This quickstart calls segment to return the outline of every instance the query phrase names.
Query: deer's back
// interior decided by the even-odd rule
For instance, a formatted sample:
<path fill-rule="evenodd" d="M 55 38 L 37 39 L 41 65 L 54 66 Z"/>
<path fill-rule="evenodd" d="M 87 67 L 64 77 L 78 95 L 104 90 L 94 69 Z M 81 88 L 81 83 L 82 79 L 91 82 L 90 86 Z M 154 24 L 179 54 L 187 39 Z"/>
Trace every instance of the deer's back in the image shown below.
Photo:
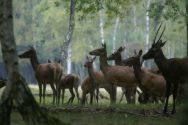
<path fill-rule="evenodd" d="M 98 87 L 101 88 L 106 88 L 110 87 L 110 84 L 109 84 L 105 81 L 103 73 L 99 71 L 100 72 L 94 72 L 95 77 L 95 81 Z M 92 88 L 92 84 L 90 80 L 91 80 L 89 76 L 85 77 L 83 81 L 81 86 L 82 88 L 82 90 L 91 90 Z"/>
<path fill-rule="evenodd" d="M 39 64 L 36 70 L 36 75 L 37 79 L 38 79 L 42 82 L 47 84 L 51 83 L 55 81 L 55 78 L 57 78 L 57 75 L 61 75 L 59 74 L 63 72 L 61 66 L 55 63 L 46 63 L 44 64 Z"/>
<path fill-rule="evenodd" d="M 115 85 L 123 87 L 135 87 L 136 85 L 136 81 L 137 83 L 133 70 L 133 68 L 126 66 L 111 66 L 107 67 L 104 71 L 104 75 L 107 81 L 108 81 L 115 84 Z"/>

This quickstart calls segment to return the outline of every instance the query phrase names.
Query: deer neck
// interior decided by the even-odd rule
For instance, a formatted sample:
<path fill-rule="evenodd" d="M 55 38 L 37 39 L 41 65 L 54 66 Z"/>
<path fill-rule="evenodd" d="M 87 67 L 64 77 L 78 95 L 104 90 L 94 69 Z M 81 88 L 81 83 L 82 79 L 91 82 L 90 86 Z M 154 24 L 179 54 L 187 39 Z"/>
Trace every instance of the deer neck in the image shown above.
<path fill-rule="evenodd" d="M 109 66 L 107 62 L 107 54 L 104 55 L 99 57 L 100 64 L 100 68 L 103 73 L 105 73 L 106 66 L 107 68 Z"/>
<path fill-rule="evenodd" d="M 32 55 L 34 56 L 31 58 L 30 57 L 31 64 L 35 72 L 37 68 L 37 67 L 39 64 L 39 63 L 36 53 Z"/>
<path fill-rule="evenodd" d="M 122 57 L 120 55 L 115 61 L 116 66 L 117 65 L 121 65 Z"/>
<path fill-rule="evenodd" d="M 88 68 L 88 72 L 90 79 L 91 84 L 92 82 L 92 88 L 95 88 L 96 86 L 96 84 L 95 79 L 93 66 L 92 66 Z"/>
<path fill-rule="evenodd" d="M 158 53 L 157 55 L 156 53 L 156 57 L 155 55 L 154 60 L 161 71 L 165 71 L 168 65 L 168 62 L 161 49 Z"/>
<path fill-rule="evenodd" d="M 143 81 L 144 75 L 144 74 L 140 66 L 134 65 L 133 64 L 134 73 L 137 80 L 139 87 L 143 90 L 141 91 L 147 92 L 148 90 L 142 81 Z"/>
<path fill-rule="evenodd" d="M 140 66 L 134 65 L 133 64 L 134 73 L 136 78 L 139 83 L 141 83 L 142 75 L 143 73 Z"/>

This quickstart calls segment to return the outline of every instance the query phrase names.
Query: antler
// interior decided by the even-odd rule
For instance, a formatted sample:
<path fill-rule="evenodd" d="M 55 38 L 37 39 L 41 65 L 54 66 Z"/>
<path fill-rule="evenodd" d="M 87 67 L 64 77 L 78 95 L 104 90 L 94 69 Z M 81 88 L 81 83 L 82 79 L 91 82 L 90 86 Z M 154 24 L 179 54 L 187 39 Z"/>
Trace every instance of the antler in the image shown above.
<path fill-rule="evenodd" d="M 161 34 L 157 42 L 159 42 L 160 41 L 163 34 L 166 28 L 166 25 L 165 25 Z"/>
<path fill-rule="evenodd" d="M 155 43 L 156 38 L 160 29 L 162 25 L 162 22 L 157 30 L 155 37 L 153 41 L 153 44 L 152 45 L 156 44 Z"/>

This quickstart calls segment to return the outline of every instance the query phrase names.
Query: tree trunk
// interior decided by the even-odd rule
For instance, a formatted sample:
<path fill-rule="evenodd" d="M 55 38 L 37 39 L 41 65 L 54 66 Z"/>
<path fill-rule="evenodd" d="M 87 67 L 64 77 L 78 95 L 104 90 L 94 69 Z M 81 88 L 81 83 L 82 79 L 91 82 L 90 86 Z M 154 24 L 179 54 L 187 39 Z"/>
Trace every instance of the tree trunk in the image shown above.
<path fill-rule="evenodd" d="M 66 61 L 68 57 L 69 51 L 68 53 L 69 47 L 71 47 L 71 45 L 70 45 L 72 40 L 73 33 L 75 25 L 75 18 L 74 20 L 75 16 L 75 10 L 76 0 L 71 0 L 70 3 L 70 15 L 69 22 L 69 26 L 67 34 L 65 38 L 65 40 L 62 47 L 62 52 L 61 56 L 62 54 L 63 63 L 65 64 Z"/>
<path fill-rule="evenodd" d="M 100 34 L 101 39 L 101 43 L 105 44 L 104 43 L 104 16 L 102 12 L 104 11 L 100 10 L 99 13 L 99 18 L 100 16 L 99 20 Z"/>
<path fill-rule="evenodd" d="M 188 56 L 188 0 L 186 3 L 186 22 L 187 34 L 187 58 Z"/>
<path fill-rule="evenodd" d="M 72 64 L 71 57 L 72 53 L 71 42 L 68 47 L 68 51 L 67 62 L 67 74 L 70 74 L 72 70 Z"/>
<path fill-rule="evenodd" d="M 13 15 L 12 0 L 4 0 L 0 2 L 0 38 L 2 50 L 3 58 L 8 75 L 8 81 L 5 89 L 2 94 L 2 96 L 0 102 L 0 124 L 3 125 L 10 125 L 10 121 L 11 117 L 12 107 L 16 108 L 17 110 L 21 115 L 25 123 L 29 125 L 42 125 L 61 124 L 60 121 L 54 118 L 48 116 L 47 112 L 41 109 L 35 100 L 24 78 L 20 75 L 19 70 L 18 60 L 15 41 L 14 38 L 13 19 Z"/>
<path fill-rule="evenodd" d="M 145 51 L 147 51 L 149 47 L 149 37 L 150 23 L 149 11 L 150 5 L 150 0 L 147 0 L 147 4 L 146 17 L 146 33 L 145 38 L 146 36 L 146 42 Z M 147 65 L 149 64 L 145 63 L 143 64 Z"/>
<path fill-rule="evenodd" d="M 113 34 L 113 39 L 112 43 L 113 47 L 113 52 L 115 52 L 116 46 L 116 38 L 117 30 L 119 23 L 119 17 L 117 17 L 116 20 Z M 113 64 L 116 64 L 114 62 L 113 60 Z"/>

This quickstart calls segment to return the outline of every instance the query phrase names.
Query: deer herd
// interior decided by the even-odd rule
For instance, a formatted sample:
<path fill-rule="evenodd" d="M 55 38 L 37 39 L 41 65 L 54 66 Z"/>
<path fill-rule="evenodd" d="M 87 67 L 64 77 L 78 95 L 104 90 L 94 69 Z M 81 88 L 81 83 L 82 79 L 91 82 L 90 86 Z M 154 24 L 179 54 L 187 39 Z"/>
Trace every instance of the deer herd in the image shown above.
<path fill-rule="evenodd" d="M 90 104 L 92 104 L 94 99 L 98 102 L 100 93 L 99 89 L 104 88 L 109 95 L 111 104 L 116 104 L 116 87 L 121 87 L 123 92 L 121 96 L 121 101 L 124 94 L 128 103 L 135 103 L 135 99 L 136 93 L 140 94 L 138 100 L 141 104 L 149 99 L 156 103 L 160 100 L 165 103 L 164 106 L 163 113 L 167 113 L 169 97 L 172 93 L 173 97 L 173 101 L 172 114 L 176 113 L 175 105 L 176 107 L 176 99 L 179 93 L 178 90 L 179 86 L 188 81 L 188 58 L 175 58 L 167 59 L 163 53 L 162 48 L 166 42 L 161 39 L 163 34 L 165 30 L 165 25 L 157 41 L 156 39 L 162 24 L 160 24 L 159 28 L 158 28 L 151 47 L 144 55 L 141 49 L 137 54 L 136 50 L 132 57 L 123 60 L 121 54 L 125 48 L 121 47 L 111 54 L 112 55 L 107 56 L 107 50 L 106 43 L 102 44 L 102 47 L 89 52 L 91 56 L 87 56 L 84 66 L 88 72 L 88 76 L 87 76 L 81 81 L 78 75 L 72 74 L 64 74 L 64 70 L 62 65 L 58 62 L 54 62 L 48 61 L 48 63 L 44 63 L 40 64 L 38 60 L 36 52 L 34 47 L 30 47 L 30 49 L 23 53 L 19 55 L 19 58 L 24 59 L 29 59 L 33 68 L 35 75 L 39 88 L 39 103 L 45 103 L 46 84 L 50 84 L 53 94 L 53 104 L 60 104 L 60 96 L 62 96 L 62 102 L 63 104 L 65 89 L 69 89 L 71 96 L 67 103 L 72 103 L 75 97 L 74 90 L 76 93 L 77 101 L 84 105 L 87 101 L 87 94 L 90 94 Z M 142 66 L 143 61 L 153 58 L 158 68 L 154 69 L 150 69 Z M 100 70 L 98 71 L 93 67 L 93 63 L 97 57 L 99 57 L 99 64 Z M 3 78 L 0 82 L 0 87 L 4 86 L 6 82 Z M 80 99 L 80 97 L 78 89 L 81 83 L 82 95 Z M 115 65 L 111 65 L 107 62 L 111 60 L 115 60 Z M 142 90 L 142 94 L 138 89 L 138 86 Z M 165 102 L 162 100 L 165 99 Z"/>

